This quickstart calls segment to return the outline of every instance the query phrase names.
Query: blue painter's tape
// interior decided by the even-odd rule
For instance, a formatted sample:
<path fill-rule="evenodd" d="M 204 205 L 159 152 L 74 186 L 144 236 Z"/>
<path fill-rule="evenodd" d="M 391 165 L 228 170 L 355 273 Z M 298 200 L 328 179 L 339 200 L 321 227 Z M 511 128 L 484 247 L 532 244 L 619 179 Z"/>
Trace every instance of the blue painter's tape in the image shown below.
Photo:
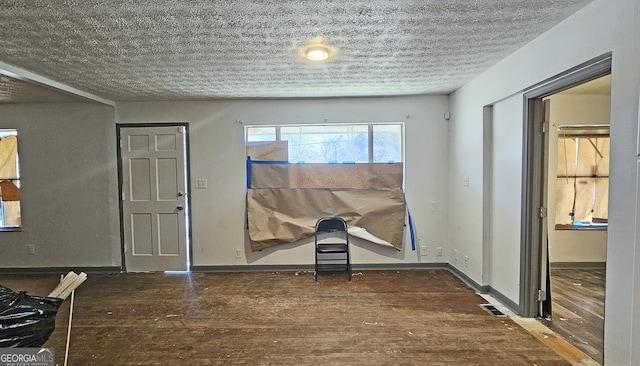
<path fill-rule="evenodd" d="M 250 189 L 251 187 L 251 162 L 252 164 L 251 157 L 249 156 L 247 156 L 246 167 L 246 183 L 247 189 Z"/>
<path fill-rule="evenodd" d="M 412 218 L 406 200 L 406 195 L 404 195 L 405 206 L 406 206 L 410 233 L 411 245 L 412 251 L 416 250 L 415 240 L 414 227 Z"/>
<path fill-rule="evenodd" d="M 247 190 L 251 188 L 251 174 L 252 168 L 251 168 L 253 164 L 289 164 L 289 162 L 287 161 L 274 161 L 256 160 L 252 160 L 250 156 L 247 156 L 246 167 L 247 183 L 246 181 L 247 186 Z"/>
<path fill-rule="evenodd" d="M 251 163 L 254 164 L 289 164 L 289 162 L 287 161 L 274 161 L 256 160 L 251 160 Z"/>
<path fill-rule="evenodd" d="M 412 251 L 415 251 L 416 249 L 414 232 L 413 223 L 411 215 L 408 209 L 407 210 L 408 218 L 410 231 L 411 245 Z"/>

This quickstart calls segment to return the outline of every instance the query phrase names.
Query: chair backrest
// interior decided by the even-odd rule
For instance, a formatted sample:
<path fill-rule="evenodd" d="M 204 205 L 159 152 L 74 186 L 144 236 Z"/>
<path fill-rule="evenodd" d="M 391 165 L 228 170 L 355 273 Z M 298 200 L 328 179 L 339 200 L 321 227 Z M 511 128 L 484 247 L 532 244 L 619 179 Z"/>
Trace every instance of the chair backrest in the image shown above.
<path fill-rule="evenodd" d="M 318 220 L 316 224 L 315 229 L 316 233 L 342 231 L 347 232 L 347 225 L 344 219 L 340 217 L 325 217 Z"/>

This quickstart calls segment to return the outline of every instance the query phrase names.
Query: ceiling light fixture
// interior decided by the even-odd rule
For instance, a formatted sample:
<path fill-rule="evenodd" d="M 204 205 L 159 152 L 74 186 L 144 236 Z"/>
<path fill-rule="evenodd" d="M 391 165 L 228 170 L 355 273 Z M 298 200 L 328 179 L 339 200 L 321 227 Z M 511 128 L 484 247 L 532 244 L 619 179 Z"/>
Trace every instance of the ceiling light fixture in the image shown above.
<path fill-rule="evenodd" d="M 316 37 L 309 42 L 299 48 L 299 55 L 303 58 L 314 63 L 327 60 L 335 56 L 337 52 L 335 48 L 329 45 L 320 37 Z"/>
<path fill-rule="evenodd" d="M 329 55 L 329 51 L 327 48 L 323 47 L 313 47 L 306 50 L 306 57 L 308 60 L 315 61 L 322 61 L 328 59 Z"/>

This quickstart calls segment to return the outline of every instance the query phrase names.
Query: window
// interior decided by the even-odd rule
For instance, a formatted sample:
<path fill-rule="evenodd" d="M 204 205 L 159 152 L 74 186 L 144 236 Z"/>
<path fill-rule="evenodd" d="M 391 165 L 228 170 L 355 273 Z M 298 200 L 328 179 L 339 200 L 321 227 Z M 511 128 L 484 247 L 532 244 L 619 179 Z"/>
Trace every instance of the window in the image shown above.
<path fill-rule="evenodd" d="M 12 129 L 0 129 L 0 230 L 11 230 L 21 228 L 20 197 L 20 185 L 17 146 L 17 131 Z"/>
<path fill-rule="evenodd" d="M 354 163 L 379 162 L 402 162 L 402 123 L 383 123 L 379 124 L 347 124 L 313 125 L 254 126 L 248 126 L 246 130 L 246 139 L 248 146 L 248 155 L 252 148 L 261 146 L 260 142 L 275 141 L 282 142 L 282 150 L 278 160 L 284 160 L 294 163 L 325 163 L 329 162 Z M 258 156 L 251 156 L 255 160 L 260 160 Z"/>
<path fill-rule="evenodd" d="M 402 161 L 402 134 L 400 125 L 373 125 L 373 162 L 398 161 Z"/>
<path fill-rule="evenodd" d="M 606 227 L 608 220 L 609 153 L 609 126 L 561 126 L 558 130 L 558 158 L 556 192 L 556 229 L 575 229 L 601 227 Z"/>
<path fill-rule="evenodd" d="M 343 216 L 352 228 L 363 228 L 363 232 L 354 231 L 354 235 L 371 242 L 401 250 L 404 235 L 405 209 L 403 186 L 403 123 L 290 125 L 272 126 L 245 126 L 246 145 L 247 211 L 248 233 L 253 251 L 302 240 L 308 237 L 309 224 L 324 216 Z"/>

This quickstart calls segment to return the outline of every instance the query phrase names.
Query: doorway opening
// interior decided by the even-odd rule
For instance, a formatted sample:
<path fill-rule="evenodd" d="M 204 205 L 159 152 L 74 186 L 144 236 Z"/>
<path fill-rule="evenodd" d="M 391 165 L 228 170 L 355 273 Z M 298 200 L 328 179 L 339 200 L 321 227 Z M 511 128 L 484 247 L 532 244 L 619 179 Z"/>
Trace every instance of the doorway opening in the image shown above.
<path fill-rule="evenodd" d="M 550 289 L 547 294 L 551 301 L 551 311 L 542 318 L 544 324 L 598 362 L 603 363 L 604 305 L 608 212 L 610 92 L 611 76 L 607 75 L 544 98 L 549 104 L 549 146 L 547 217 L 548 221 L 548 248 Z"/>
<path fill-rule="evenodd" d="M 608 189 L 611 55 L 604 55 L 534 88 L 525 94 L 525 153 L 522 258 L 520 305 L 521 315 L 538 318 L 551 329 L 598 362 L 603 362 L 604 310 L 608 208 Z"/>

